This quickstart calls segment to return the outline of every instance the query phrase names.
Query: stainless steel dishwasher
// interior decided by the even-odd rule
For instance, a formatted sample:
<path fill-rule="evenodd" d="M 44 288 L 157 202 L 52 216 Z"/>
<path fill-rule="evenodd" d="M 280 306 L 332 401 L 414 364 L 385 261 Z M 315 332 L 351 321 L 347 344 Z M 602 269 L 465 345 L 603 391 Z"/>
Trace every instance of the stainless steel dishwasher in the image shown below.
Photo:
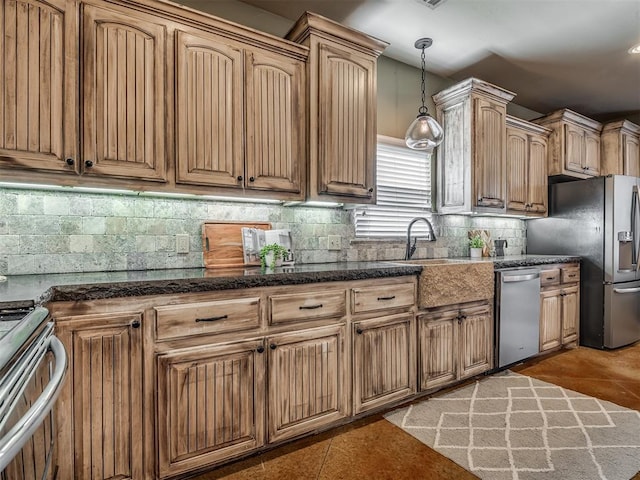
<path fill-rule="evenodd" d="M 495 364 L 499 369 L 539 353 L 540 296 L 540 274 L 538 268 L 527 267 L 501 270 L 496 271 L 496 285 Z"/>

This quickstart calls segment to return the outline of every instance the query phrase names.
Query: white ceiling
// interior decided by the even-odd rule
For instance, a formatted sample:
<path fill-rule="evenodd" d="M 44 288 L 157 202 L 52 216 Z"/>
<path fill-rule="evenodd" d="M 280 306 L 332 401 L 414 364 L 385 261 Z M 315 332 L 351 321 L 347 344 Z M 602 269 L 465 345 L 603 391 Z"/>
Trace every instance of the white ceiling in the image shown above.
<path fill-rule="evenodd" d="M 294 21 L 307 9 L 391 43 L 384 54 L 419 68 L 421 51 L 414 49 L 414 41 L 425 36 L 434 38 L 433 46 L 427 50 L 427 70 L 457 80 L 475 76 L 517 93 L 515 102 L 543 114 L 565 106 L 601 121 L 640 113 L 640 54 L 630 55 L 627 49 L 640 42 L 640 0 L 445 0 L 435 9 L 428 8 L 422 0 L 241 0 L 246 3 Z"/>

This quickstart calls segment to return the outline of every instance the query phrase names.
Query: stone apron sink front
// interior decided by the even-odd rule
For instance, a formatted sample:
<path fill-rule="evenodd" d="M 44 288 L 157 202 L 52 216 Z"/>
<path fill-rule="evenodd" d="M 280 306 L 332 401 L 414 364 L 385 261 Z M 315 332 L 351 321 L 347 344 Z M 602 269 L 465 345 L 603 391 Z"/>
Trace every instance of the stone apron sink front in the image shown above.
<path fill-rule="evenodd" d="M 429 308 L 494 298 L 494 267 L 493 262 L 449 259 L 418 259 L 403 262 L 423 266 L 418 283 L 418 307 L 423 308 Z"/>

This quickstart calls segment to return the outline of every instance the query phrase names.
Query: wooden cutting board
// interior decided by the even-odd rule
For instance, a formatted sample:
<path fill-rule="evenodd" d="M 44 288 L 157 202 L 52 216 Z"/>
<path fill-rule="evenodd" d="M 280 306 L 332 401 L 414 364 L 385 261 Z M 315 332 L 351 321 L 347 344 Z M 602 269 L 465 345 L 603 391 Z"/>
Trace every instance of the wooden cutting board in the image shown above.
<path fill-rule="evenodd" d="M 242 227 L 257 228 L 264 230 L 271 230 L 271 224 L 266 222 L 231 222 L 204 222 L 202 229 L 202 233 L 203 255 L 205 268 L 221 268 L 240 267 L 244 266 L 242 239 Z"/>

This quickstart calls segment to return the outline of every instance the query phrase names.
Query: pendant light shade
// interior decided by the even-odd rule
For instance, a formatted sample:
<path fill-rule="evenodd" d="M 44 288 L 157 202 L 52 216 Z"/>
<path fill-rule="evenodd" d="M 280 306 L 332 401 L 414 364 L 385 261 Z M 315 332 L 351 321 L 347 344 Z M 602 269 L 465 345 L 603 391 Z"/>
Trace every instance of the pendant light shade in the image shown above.
<path fill-rule="evenodd" d="M 421 59 L 421 70 L 422 74 L 421 81 L 422 103 L 419 109 L 417 118 L 412 122 L 407 131 L 405 137 L 405 142 L 409 148 L 417 150 L 423 150 L 432 149 L 437 146 L 443 141 L 444 135 L 444 131 L 437 121 L 429 114 L 425 104 L 425 49 L 432 45 L 432 38 L 421 38 L 415 42 L 415 47 L 422 50 Z"/>

